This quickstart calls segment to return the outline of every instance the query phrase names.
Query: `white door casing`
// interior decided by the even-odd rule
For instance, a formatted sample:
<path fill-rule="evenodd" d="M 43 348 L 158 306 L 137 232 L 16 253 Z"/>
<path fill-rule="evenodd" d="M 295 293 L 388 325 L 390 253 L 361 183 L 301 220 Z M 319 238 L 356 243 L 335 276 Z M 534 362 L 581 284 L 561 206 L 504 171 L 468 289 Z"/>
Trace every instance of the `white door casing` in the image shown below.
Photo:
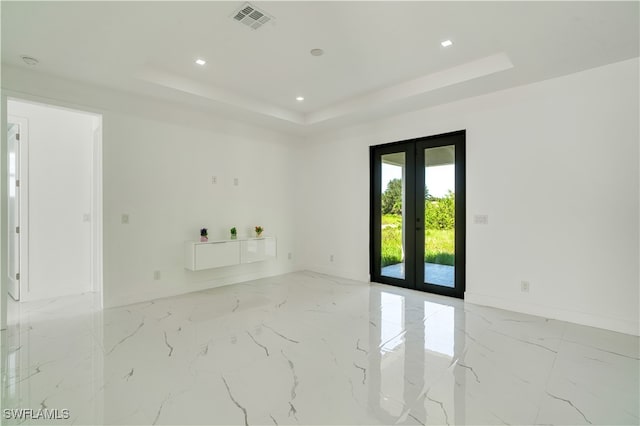
<path fill-rule="evenodd" d="M 14 300 L 20 300 L 20 194 L 20 163 L 20 124 L 9 120 L 8 125 L 7 153 L 8 187 L 7 189 L 8 199 L 8 275 L 9 283 L 8 292 Z"/>

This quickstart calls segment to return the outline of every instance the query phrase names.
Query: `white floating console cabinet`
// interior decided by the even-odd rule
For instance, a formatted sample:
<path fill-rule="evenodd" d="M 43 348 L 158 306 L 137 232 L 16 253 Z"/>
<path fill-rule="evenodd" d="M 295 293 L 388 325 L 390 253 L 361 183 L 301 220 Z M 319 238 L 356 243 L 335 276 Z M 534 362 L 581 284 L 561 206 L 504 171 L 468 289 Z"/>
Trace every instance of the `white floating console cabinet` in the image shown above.
<path fill-rule="evenodd" d="M 255 238 L 245 239 L 240 241 L 240 263 L 253 263 L 268 260 L 276 257 L 276 239 L 273 237 L 265 237 L 261 238 Z"/>
<path fill-rule="evenodd" d="M 240 264 L 258 262 L 276 258 L 277 254 L 277 246 L 275 237 L 263 237 L 259 238 L 245 238 L 209 241 L 207 242 L 187 241 L 184 246 L 185 254 L 185 268 L 192 271 L 196 271 Z"/>
<path fill-rule="evenodd" d="M 194 271 L 238 264 L 240 263 L 240 241 L 210 241 L 208 242 L 185 242 L 185 268 Z"/>

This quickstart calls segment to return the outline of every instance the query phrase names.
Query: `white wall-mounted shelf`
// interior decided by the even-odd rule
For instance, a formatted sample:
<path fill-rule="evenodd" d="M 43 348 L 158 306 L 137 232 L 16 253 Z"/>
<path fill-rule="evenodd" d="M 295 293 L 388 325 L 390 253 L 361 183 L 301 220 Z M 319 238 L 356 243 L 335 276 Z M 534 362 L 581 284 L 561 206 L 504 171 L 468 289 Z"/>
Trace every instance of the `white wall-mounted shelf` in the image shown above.
<path fill-rule="evenodd" d="M 194 241 L 187 241 L 184 246 L 185 256 L 185 268 L 192 271 L 196 271 L 240 264 L 259 262 L 269 260 L 277 257 L 277 242 L 275 237 L 267 236 L 258 238 L 246 238 L 215 240 L 210 240 L 206 242 Z"/>

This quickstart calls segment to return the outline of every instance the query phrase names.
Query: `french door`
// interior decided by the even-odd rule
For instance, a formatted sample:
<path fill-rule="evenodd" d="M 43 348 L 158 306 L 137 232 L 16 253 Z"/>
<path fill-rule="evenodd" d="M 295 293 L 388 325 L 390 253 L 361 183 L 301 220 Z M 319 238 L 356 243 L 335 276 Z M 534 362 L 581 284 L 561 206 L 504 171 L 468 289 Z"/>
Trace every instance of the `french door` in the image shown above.
<path fill-rule="evenodd" d="M 465 286 L 465 131 L 450 133 L 370 147 L 371 190 L 370 223 L 370 271 L 372 281 L 450 296 L 463 298 Z"/>

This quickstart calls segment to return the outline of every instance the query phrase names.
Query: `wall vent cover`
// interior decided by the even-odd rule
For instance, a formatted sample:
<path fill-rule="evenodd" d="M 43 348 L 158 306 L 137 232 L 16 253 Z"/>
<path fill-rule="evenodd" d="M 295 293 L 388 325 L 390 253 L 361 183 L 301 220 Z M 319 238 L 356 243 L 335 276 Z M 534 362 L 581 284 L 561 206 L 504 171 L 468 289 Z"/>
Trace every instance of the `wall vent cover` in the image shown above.
<path fill-rule="evenodd" d="M 233 19 L 255 30 L 259 28 L 268 22 L 272 21 L 276 18 L 266 12 L 249 3 L 246 3 L 242 6 L 231 15 Z"/>

